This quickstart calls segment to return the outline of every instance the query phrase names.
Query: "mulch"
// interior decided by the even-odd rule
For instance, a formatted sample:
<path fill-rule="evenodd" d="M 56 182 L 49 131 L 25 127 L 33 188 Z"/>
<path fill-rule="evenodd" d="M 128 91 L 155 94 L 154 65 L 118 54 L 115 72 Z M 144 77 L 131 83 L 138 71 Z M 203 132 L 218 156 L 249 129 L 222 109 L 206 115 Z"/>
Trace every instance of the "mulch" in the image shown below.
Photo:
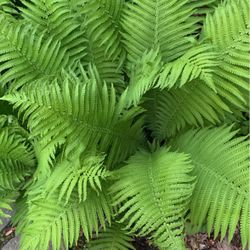
<path fill-rule="evenodd" d="M 187 235 L 185 238 L 185 242 L 187 249 L 192 250 L 242 250 L 241 241 L 240 236 L 239 229 L 237 229 L 234 236 L 232 240 L 229 244 L 225 238 L 222 242 L 218 236 L 215 240 L 212 233 L 210 237 L 205 233 L 199 233 L 191 235 Z M 133 245 L 136 249 L 137 250 L 158 250 L 158 248 L 154 247 L 151 242 L 148 239 L 144 238 L 136 238 Z"/>
<path fill-rule="evenodd" d="M 188 250 L 243 250 L 241 244 L 239 229 L 237 229 L 233 238 L 230 244 L 228 244 L 226 239 L 221 242 L 218 236 L 215 240 L 211 234 L 210 238 L 206 233 L 199 233 L 186 236 L 185 241 L 186 246 Z M 133 244 L 136 250 L 158 250 L 152 243 L 149 239 L 145 238 L 135 238 Z M 0 234 L 0 249 L 12 238 L 15 236 L 15 230 L 10 226 L 12 225 L 7 225 L 4 230 Z M 77 250 L 84 249 L 84 240 L 80 238 L 78 243 L 78 247 L 74 247 L 71 249 Z"/>

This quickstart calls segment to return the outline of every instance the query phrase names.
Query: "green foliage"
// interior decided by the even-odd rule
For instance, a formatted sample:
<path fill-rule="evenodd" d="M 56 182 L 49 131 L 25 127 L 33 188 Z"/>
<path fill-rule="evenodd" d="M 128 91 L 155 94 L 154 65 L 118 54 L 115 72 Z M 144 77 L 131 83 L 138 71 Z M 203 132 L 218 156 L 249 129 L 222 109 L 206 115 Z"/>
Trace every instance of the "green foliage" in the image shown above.
<path fill-rule="evenodd" d="M 79 202 L 86 200 L 89 187 L 90 187 L 98 193 L 102 190 L 102 181 L 106 180 L 111 174 L 111 173 L 104 168 L 103 165 L 104 156 L 84 155 L 80 161 L 79 156 L 74 158 L 76 159 L 65 160 L 61 162 L 56 166 L 54 171 L 48 180 L 44 189 L 44 193 L 52 194 L 57 188 L 61 186 L 59 196 L 59 200 L 66 196 L 66 201 L 67 203 L 76 185 L 78 192 Z"/>
<path fill-rule="evenodd" d="M 120 250 L 135 249 L 130 242 L 132 241 L 132 239 L 130 235 L 127 231 L 122 228 L 123 224 L 115 223 L 114 221 L 111 226 L 99 233 L 98 237 L 89 242 L 87 246 L 88 249 L 93 250 L 106 250 L 104 249 L 111 250 Z"/>
<path fill-rule="evenodd" d="M 25 138 L 21 135 L 17 128 L 8 126 L 10 127 L 4 127 L 0 128 L 0 142 L 1 140 L 0 149 L 0 189 L 16 190 L 17 186 L 25 180 L 25 177 L 31 175 L 34 169 L 35 162 L 34 159 L 34 154 L 30 146 L 25 142 Z"/>
<path fill-rule="evenodd" d="M 64 202 L 58 202 L 58 193 L 55 193 L 48 198 L 31 198 L 29 202 L 28 212 L 25 216 L 19 220 L 18 233 L 22 232 L 21 247 L 23 249 L 47 249 L 50 240 L 52 240 L 53 249 L 60 249 L 62 242 L 67 246 L 72 246 L 77 240 L 79 236 L 80 228 L 82 228 L 84 235 L 88 240 L 92 235 L 93 231 L 98 232 L 99 228 L 99 222 L 105 227 L 106 220 L 110 221 L 111 212 L 107 198 L 103 193 L 99 196 L 93 193 L 91 195 L 91 199 L 79 203 L 76 196 L 72 195 L 71 201 L 66 206 Z"/>
<path fill-rule="evenodd" d="M 125 105 L 126 91 L 118 101 L 114 87 L 108 88 L 104 82 L 101 87 L 93 77 L 84 83 L 77 79 L 71 83 L 67 78 L 61 85 L 56 81 L 52 82 L 47 82 L 41 81 L 34 86 L 30 85 L 3 98 L 14 104 L 14 108 L 18 108 L 20 113 L 23 113 L 24 119 L 28 119 L 28 127 L 33 136 L 42 136 L 42 140 L 46 142 L 46 146 L 52 143 L 57 143 L 64 140 L 66 157 L 77 148 L 90 149 L 94 147 L 98 144 L 98 149 L 102 152 L 108 153 L 108 164 L 114 164 L 122 161 L 135 152 L 136 148 L 143 142 L 142 125 L 142 119 L 138 118 L 134 123 L 134 119 L 142 113 L 141 107 L 133 107 L 127 110 Z"/>
<path fill-rule="evenodd" d="M 118 211 L 119 214 L 123 214 L 121 222 L 128 220 L 127 230 L 128 229 L 135 233 L 139 230 L 141 235 L 147 235 L 151 233 L 157 245 L 163 249 L 183 249 L 183 221 L 192 192 L 194 180 L 189 174 L 192 169 L 188 155 L 169 152 L 168 149 L 162 148 L 152 153 L 144 152 L 139 152 L 129 159 L 127 165 L 117 171 L 119 178 L 113 185 L 111 189 L 114 194 L 113 199 L 115 205 L 122 204 Z"/>
<path fill-rule="evenodd" d="M 230 131 L 230 128 L 220 127 L 222 128 L 204 129 L 199 131 L 192 130 L 175 138 L 171 144 L 177 150 L 190 154 L 194 167 L 193 175 L 197 176 L 197 181 L 190 206 L 191 210 L 190 218 L 192 222 L 199 227 L 205 222 L 207 223 L 207 231 L 211 232 L 214 226 L 215 238 L 220 231 L 222 239 L 228 230 L 229 232 L 229 242 L 232 238 L 238 222 L 240 220 L 242 244 L 245 247 L 249 238 L 249 230 L 250 226 L 248 218 L 249 210 L 249 196 L 248 192 L 249 180 L 249 152 L 248 143 L 244 137 L 234 138 L 236 133 Z"/>
<path fill-rule="evenodd" d="M 171 88 L 178 83 L 178 87 L 182 87 L 185 84 L 195 79 L 199 79 L 205 82 L 210 88 L 215 89 L 212 73 L 218 64 L 218 53 L 215 52 L 211 46 L 206 44 L 201 46 L 196 46 L 192 48 L 188 51 L 180 58 L 171 63 L 165 65 L 160 76 L 159 83 L 158 81 L 157 87 L 164 88 Z"/>
<path fill-rule="evenodd" d="M 248 1 L 233 1 L 229 0 L 227 4 L 223 4 L 218 7 L 213 15 L 208 15 L 205 22 L 201 36 L 208 40 L 217 48 L 221 55 L 220 58 L 219 66 L 215 72 L 214 77 L 214 81 L 217 87 L 218 93 L 229 102 L 242 109 L 246 103 L 245 95 L 248 96 L 249 84 L 249 19 L 250 7 Z"/>
<path fill-rule="evenodd" d="M 186 50 L 192 46 L 191 41 L 186 37 L 195 31 L 196 27 L 196 20 L 191 17 L 194 10 L 190 5 L 188 0 L 179 1 L 175 0 L 168 1 L 162 0 L 151 1 L 145 0 L 136 0 L 127 3 L 122 20 L 122 22 L 124 29 L 123 35 L 125 40 L 124 42 L 128 55 L 128 62 L 134 62 L 144 54 L 145 50 L 149 50 L 156 47 L 160 48 L 161 55 L 164 61 L 168 62 L 173 60 L 184 54 Z"/>
<path fill-rule="evenodd" d="M 207 123 L 216 125 L 223 118 L 226 111 L 230 111 L 228 107 L 216 93 L 210 88 L 206 84 L 202 84 L 198 81 L 193 81 L 193 82 L 177 89 L 173 89 L 169 91 L 165 90 L 161 91 L 155 90 L 148 92 L 146 96 L 149 99 L 143 105 L 147 111 L 146 116 L 146 120 L 150 129 L 155 137 L 160 140 L 176 135 L 178 131 L 179 131 L 191 126 L 196 127 L 205 126 Z"/>
<path fill-rule="evenodd" d="M 249 1 L 245 0 L 116 0 L 22 0 L 20 6 L 15 6 L 13 1 L 0 0 L 0 218 L 6 217 L 6 211 L 14 208 L 16 212 L 12 220 L 21 238 L 21 250 L 46 250 L 50 245 L 56 250 L 63 246 L 67 248 L 74 246 L 81 236 L 86 243 L 86 249 L 110 249 L 117 250 L 134 249 L 133 244 L 134 237 L 147 237 L 160 249 L 185 249 L 184 239 L 188 224 L 197 231 L 205 227 L 207 232 L 231 241 L 236 228 L 239 223 L 243 249 L 249 247 L 249 154 L 247 138 L 249 127 L 248 97 L 249 93 Z"/>

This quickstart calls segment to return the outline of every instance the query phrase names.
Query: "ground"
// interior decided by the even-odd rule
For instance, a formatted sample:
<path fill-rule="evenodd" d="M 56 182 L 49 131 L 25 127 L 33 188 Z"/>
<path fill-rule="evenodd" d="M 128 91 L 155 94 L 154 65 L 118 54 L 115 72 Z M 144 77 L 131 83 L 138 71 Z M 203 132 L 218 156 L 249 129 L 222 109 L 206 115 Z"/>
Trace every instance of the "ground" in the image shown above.
<path fill-rule="evenodd" d="M 219 238 L 214 240 L 212 234 L 210 238 L 206 233 L 201 233 L 189 235 L 185 238 L 187 249 L 192 250 L 242 250 L 240 241 L 239 230 L 237 229 L 232 241 L 229 245 L 226 240 L 220 242 Z M 0 228 L 1 232 L 0 233 L 0 249 L 5 250 L 19 250 L 19 238 L 15 236 L 15 228 L 12 227 L 11 224 L 6 224 L 5 222 L 5 227 Z M 153 247 L 150 241 L 145 238 L 136 238 L 133 244 L 137 250 L 158 250 L 157 248 Z M 72 250 L 79 250 L 84 249 L 82 240 L 80 240 L 77 247 L 72 248 Z"/>

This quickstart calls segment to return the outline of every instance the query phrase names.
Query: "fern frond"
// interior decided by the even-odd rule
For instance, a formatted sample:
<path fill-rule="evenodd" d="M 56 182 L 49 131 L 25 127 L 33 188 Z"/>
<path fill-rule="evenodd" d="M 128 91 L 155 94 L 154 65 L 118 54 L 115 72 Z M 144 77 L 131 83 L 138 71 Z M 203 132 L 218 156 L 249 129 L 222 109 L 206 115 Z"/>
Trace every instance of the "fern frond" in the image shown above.
<path fill-rule="evenodd" d="M 121 43 L 121 39 L 120 30 L 121 32 L 120 23 L 120 18 L 122 10 L 124 6 L 125 1 L 123 0 L 112 1 L 108 0 L 96 0 L 98 1 L 87 0 L 83 12 L 86 16 L 86 26 L 88 31 L 88 35 L 91 41 L 95 41 L 97 46 L 105 48 L 105 55 L 109 58 L 115 59 L 125 52 L 123 52 L 123 48 Z"/>
<path fill-rule="evenodd" d="M 10 218 L 10 215 L 7 214 L 6 211 L 12 211 L 12 206 L 15 201 L 15 199 L 17 195 L 18 194 L 14 191 L 7 190 L 3 191 L 0 188 L 0 226 L 3 223 L 1 219 L 6 218 Z"/>
<path fill-rule="evenodd" d="M 69 55 L 66 51 L 61 49 L 60 44 L 57 40 L 51 39 L 44 39 L 44 35 L 38 35 L 37 30 L 33 28 L 30 25 L 21 23 L 12 23 L 4 16 L 0 16 L 0 69 L 0 73 L 4 72 L 0 77 L 1 85 L 5 85 L 13 80 L 15 82 L 10 84 L 17 88 L 27 83 L 31 82 L 43 77 L 55 76 L 57 72 L 61 70 L 63 67 L 70 66 L 72 62 L 69 61 Z"/>
<path fill-rule="evenodd" d="M 116 59 L 108 58 L 105 51 L 105 47 L 103 46 L 99 46 L 97 41 L 92 40 L 91 36 L 86 31 L 87 49 L 87 54 L 85 58 L 81 61 L 82 65 L 88 67 L 89 63 L 90 64 L 94 65 L 97 69 L 101 79 L 109 84 L 120 84 L 124 85 L 124 77 L 122 74 L 122 70 L 123 62 L 125 59 L 125 54 L 120 55 L 120 57 Z"/>
<path fill-rule="evenodd" d="M 125 41 L 124 42 L 128 55 L 128 61 L 133 63 L 137 61 L 146 51 L 159 46 L 163 61 L 168 62 L 176 59 L 185 53 L 185 51 L 191 47 L 191 44 L 187 36 L 191 34 L 196 29 L 196 25 L 191 16 L 194 11 L 188 4 L 189 0 L 180 1 L 176 0 L 164 1 L 166 0 L 154 0 L 150 1 L 146 0 L 136 0 L 127 3 L 127 7 L 124 11 L 122 23 L 124 28 L 123 36 Z"/>
<path fill-rule="evenodd" d="M 50 176 L 56 161 L 56 152 L 60 150 L 62 145 L 65 141 L 65 140 L 58 141 L 54 141 L 48 145 L 48 142 L 39 137 L 37 137 L 34 141 L 34 148 L 36 155 L 37 163 L 37 167 L 35 171 L 33 176 L 34 180 L 37 180 L 47 178 Z"/>
<path fill-rule="evenodd" d="M 19 113 L 24 115 L 24 119 L 28 119 L 28 126 L 33 136 L 40 136 L 45 142 L 52 143 L 57 143 L 61 140 L 65 140 L 66 149 L 66 155 L 73 151 L 81 145 L 85 148 L 89 148 L 98 145 L 98 151 L 108 153 L 108 166 L 113 165 L 125 159 L 136 151 L 138 145 L 144 142 L 142 130 L 142 120 L 140 116 L 143 110 L 139 107 L 135 107 L 130 109 L 126 109 L 126 92 L 117 102 L 115 90 L 112 86 L 109 91 L 105 83 L 99 86 L 94 79 L 84 83 L 79 81 L 70 82 L 66 79 L 61 87 L 55 80 L 52 84 L 42 82 L 34 87 L 33 85 L 17 92 L 15 92 L 3 98 L 14 104 L 14 108 L 19 108 Z M 135 117 L 139 118 L 134 121 Z"/>
<path fill-rule="evenodd" d="M 114 205 L 120 205 L 119 212 L 122 217 L 121 222 L 129 220 L 126 228 L 132 232 L 139 232 L 139 235 L 145 235 L 152 234 L 156 244 L 163 249 L 184 249 L 182 238 L 183 238 L 183 229 L 184 215 L 187 211 L 187 207 L 193 188 L 193 177 L 188 175 L 192 169 L 188 156 L 184 154 L 174 153 L 170 153 L 168 149 L 162 148 L 153 153 L 140 152 L 130 158 L 127 165 L 117 171 L 119 178 L 111 188 Z"/>
<path fill-rule="evenodd" d="M 210 233 L 214 227 L 214 238 L 220 233 L 223 239 L 228 229 L 229 233 L 229 241 L 231 241 L 238 222 L 240 222 L 241 236 L 243 250 L 249 240 L 249 185 L 250 181 L 249 174 L 249 150 L 248 143 L 244 137 L 235 138 L 236 132 L 231 132 L 230 128 L 222 127 L 210 129 L 192 130 L 184 134 L 177 137 L 171 144 L 177 150 L 190 154 L 194 167 L 194 173 L 197 177 L 197 183 L 191 201 L 190 207 L 191 215 L 191 222 L 199 228 L 205 221 L 207 224 L 207 231 Z"/>
<path fill-rule="evenodd" d="M 88 67 L 89 64 L 93 64 L 97 69 L 102 80 L 108 83 L 116 84 L 124 84 L 124 81 L 122 73 L 122 68 L 125 58 L 125 52 L 121 44 L 120 25 L 120 17 L 124 2 L 123 0 L 115 1 L 102 0 L 94 1 L 86 0 L 83 8 L 79 8 L 78 12 L 82 19 L 81 23 L 84 23 L 85 32 L 84 37 L 86 41 L 86 57 L 82 58 L 81 62 L 84 67 Z"/>
<path fill-rule="evenodd" d="M 93 239 L 88 243 L 87 248 L 87 249 L 92 250 L 135 250 L 135 249 L 131 243 L 132 239 L 132 238 L 126 230 L 122 228 L 123 224 L 119 224 L 114 222 L 111 226 L 99 233 L 98 237 Z"/>
<path fill-rule="evenodd" d="M 162 64 L 161 58 L 159 54 L 159 50 L 155 49 L 145 53 L 144 54 L 137 62 L 131 65 L 130 73 L 131 71 L 129 86 L 128 85 L 127 98 L 128 106 L 132 105 L 130 104 L 138 105 L 141 100 L 142 96 L 149 90 L 154 87 L 155 83 L 156 80 L 160 71 Z"/>
<path fill-rule="evenodd" d="M 215 90 L 213 79 L 213 73 L 218 65 L 218 60 L 219 54 L 214 51 L 211 45 L 207 44 L 195 46 L 188 51 L 180 58 L 173 62 L 165 64 L 163 68 L 158 82 L 155 87 L 160 87 L 161 89 L 166 88 L 171 88 L 174 86 L 182 87 L 185 84 L 195 79 L 199 79 L 203 81 L 211 88 Z"/>
<path fill-rule="evenodd" d="M 17 233 L 21 235 L 21 248 L 24 250 L 32 249 L 43 250 L 48 248 L 50 241 L 52 242 L 52 246 L 54 250 L 60 250 L 62 240 L 67 248 L 71 246 L 79 239 L 80 228 L 82 228 L 84 235 L 88 241 L 94 230 L 97 234 L 99 230 L 99 222 L 105 229 L 106 225 L 106 221 L 110 223 L 111 211 L 107 197 L 102 193 L 98 196 L 94 193 L 91 194 L 91 199 L 87 199 L 86 201 L 79 203 L 77 197 L 72 196 L 70 201 L 66 206 L 62 200 L 62 202 L 58 202 L 58 193 L 55 193 L 48 198 L 37 199 L 29 202 L 28 212 L 25 217 L 20 220 L 17 229 Z"/>
<path fill-rule="evenodd" d="M 230 103 L 241 109 L 245 109 L 247 98 L 248 100 L 249 86 L 249 54 L 250 50 L 249 37 L 249 29 L 250 25 L 249 20 L 250 4 L 248 0 L 230 0 L 219 6 L 215 11 L 213 15 L 208 15 L 205 22 L 202 37 L 211 41 L 212 44 L 220 51 L 221 55 L 219 65 L 216 70 L 213 77 L 219 94 Z"/>
<path fill-rule="evenodd" d="M 189 126 L 200 127 L 198 126 L 203 126 L 208 122 L 214 124 L 220 121 L 221 117 L 224 117 L 225 111 L 230 112 L 228 107 L 223 101 L 212 89 L 202 82 L 198 81 L 193 81 L 178 89 L 164 90 L 161 91 L 157 90 L 153 90 L 146 95 L 147 101 L 143 102 L 143 106 L 146 110 L 146 120 L 147 126 L 151 129 L 154 136 L 160 140 L 165 139 L 174 135 L 179 131 Z"/>
<path fill-rule="evenodd" d="M 74 9 L 81 6 L 72 1 L 68 0 L 56 0 L 44 1 L 38 0 L 26 1 L 26 0 L 22 2 L 25 7 L 20 7 L 21 13 L 23 18 L 29 23 L 33 24 L 34 26 L 38 26 L 39 31 L 44 32 L 45 38 L 53 37 L 55 40 L 60 41 L 61 48 L 67 50 L 69 54 L 69 56 L 75 60 L 83 58 L 86 54 L 86 42 L 84 36 L 85 30 L 76 18 L 77 11 Z"/>
<path fill-rule="evenodd" d="M 87 54 L 85 59 L 81 61 L 82 65 L 88 67 L 89 64 L 94 64 L 97 69 L 101 79 L 109 84 L 114 84 L 116 83 L 121 84 L 125 83 L 123 78 L 121 65 L 124 58 L 117 60 L 108 59 L 105 53 L 105 48 L 102 46 L 98 46 L 97 42 L 89 39 L 92 39 L 87 35 L 86 34 L 87 46 Z"/>
<path fill-rule="evenodd" d="M 52 194 L 55 190 L 59 188 L 60 190 L 58 199 L 60 200 L 64 199 L 66 203 L 68 202 L 72 193 L 74 189 L 77 189 L 78 193 L 79 202 L 87 200 L 87 195 L 89 192 L 89 188 L 93 189 L 98 195 L 102 190 L 102 182 L 106 180 L 112 174 L 108 171 L 107 171 L 103 165 L 103 162 L 106 156 L 100 156 L 84 154 L 81 158 L 77 153 L 75 158 L 63 161 L 58 163 L 55 167 L 54 171 L 47 181 L 43 192 L 48 194 L 48 196 Z"/>
<path fill-rule="evenodd" d="M 25 177 L 30 175 L 33 171 L 33 169 L 35 162 L 34 158 L 34 154 L 30 146 L 26 143 L 24 138 L 19 135 L 12 132 L 7 128 L 0 129 L 0 188 L 4 189 L 15 190 L 20 183 L 25 180 Z"/>

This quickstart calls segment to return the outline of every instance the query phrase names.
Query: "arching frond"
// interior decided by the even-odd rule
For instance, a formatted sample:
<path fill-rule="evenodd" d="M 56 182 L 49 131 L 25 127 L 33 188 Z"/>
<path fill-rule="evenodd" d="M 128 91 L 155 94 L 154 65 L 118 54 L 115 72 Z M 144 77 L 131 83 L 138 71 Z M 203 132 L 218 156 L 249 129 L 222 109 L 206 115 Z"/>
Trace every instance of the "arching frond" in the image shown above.
<path fill-rule="evenodd" d="M 243 109 L 245 106 L 249 91 L 249 54 L 250 50 L 249 37 L 249 32 L 250 22 L 249 24 L 250 2 L 247 0 L 230 0 L 216 8 L 214 13 L 207 16 L 202 34 L 203 38 L 210 40 L 213 45 L 216 46 L 221 54 L 219 66 L 215 72 L 213 77 L 219 94 L 229 102 L 239 108 Z"/>
<path fill-rule="evenodd" d="M 161 56 L 165 62 L 169 62 L 183 55 L 187 49 L 191 47 L 191 43 L 187 36 L 191 34 L 197 28 L 194 20 L 191 16 L 194 11 L 188 4 L 189 0 L 177 1 L 179 0 L 171 0 L 167 1 L 163 0 L 135 0 L 127 3 L 127 7 L 124 12 L 123 20 L 122 21 L 124 29 L 123 36 L 125 41 L 124 42 L 128 55 L 129 62 L 135 62 L 142 56 L 145 51 L 156 47 L 160 47 Z"/>
<path fill-rule="evenodd" d="M 200 126 L 204 126 L 207 122 L 215 124 L 223 117 L 225 111 L 230 112 L 228 107 L 214 91 L 201 81 L 193 81 L 178 89 L 165 90 L 161 91 L 157 90 L 153 90 L 146 95 L 147 101 L 144 102 L 143 106 L 146 110 L 146 118 L 147 126 L 151 129 L 154 136 L 161 140 L 174 135 L 179 131 L 189 126 L 199 127 Z"/>
<path fill-rule="evenodd" d="M 172 153 L 168 152 L 168 149 L 162 148 L 153 153 L 140 152 L 129 159 L 128 164 L 117 171 L 119 178 L 111 188 L 113 199 L 115 205 L 120 205 L 119 212 L 122 217 L 121 222 L 128 221 L 126 228 L 132 232 L 139 232 L 139 235 L 153 234 L 154 242 L 162 249 L 184 249 L 182 238 L 183 238 L 183 217 L 187 210 L 187 206 L 192 192 L 194 178 L 188 175 L 192 169 L 189 158 L 186 154 Z"/>
<path fill-rule="evenodd" d="M 96 41 L 92 39 L 90 35 L 86 31 L 87 49 L 87 54 L 85 58 L 81 61 L 82 65 L 87 66 L 88 66 L 90 62 L 91 64 L 95 65 L 102 80 L 110 84 L 116 84 L 116 83 L 120 84 L 124 84 L 124 78 L 122 70 L 123 61 L 125 60 L 125 54 L 121 54 L 119 58 L 115 59 L 109 58 L 106 54 L 105 50 L 105 46 L 100 46 L 98 40 Z"/>
<path fill-rule="evenodd" d="M 30 175 L 33 171 L 33 169 L 35 162 L 34 158 L 34 154 L 31 148 L 20 135 L 13 133 L 8 127 L 0 129 L 0 189 L 4 189 L 15 190 L 17 187 L 17 185 L 24 181 L 25 177 Z"/>
<path fill-rule="evenodd" d="M 95 65 L 102 80 L 110 84 L 116 84 L 114 83 L 123 84 L 124 80 L 123 78 L 121 65 L 124 58 L 117 60 L 108 59 L 108 58 L 105 53 L 105 49 L 102 45 L 101 48 L 96 41 L 91 40 L 91 38 L 86 35 L 87 45 L 87 54 L 85 58 L 81 61 L 82 65 L 87 67 L 90 63 L 94 65 Z"/>
<path fill-rule="evenodd" d="M 128 106 L 132 104 L 137 105 L 138 105 L 141 100 L 142 96 L 149 90 L 154 87 L 155 80 L 156 80 L 161 68 L 162 63 L 161 58 L 159 54 L 159 50 L 151 50 L 151 51 L 144 53 L 144 55 L 135 63 L 131 65 L 130 73 L 131 71 L 129 86 L 128 85 L 127 98 Z"/>
<path fill-rule="evenodd" d="M 155 87 L 166 88 L 171 88 L 175 86 L 181 87 L 185 84 L 195 79 L 199 79 L 205 82 L 210 88 L 215 89 L 213 78 L 213 73 L 218 65 L 219 54 L 214 51 L 211 45 L 207 44 L 195 46 L 185 53 L 182 57 L 178 59 L 173 62 L 164 65 L 158 82 Z"/>
<path fill-rule="evenodd" d="M 91 194 L 91 199 L 87 199 L 86 201 L 79 203 L 77 197 L 72 196 L 70 201 L 66 206 L 63 201 L 58 203 L 58 192 L 48 198 L 37 199 L 29 203 L 28 211 L 25 217 L 20 220 L 17 229 L 17 233 L 21 235 L 21 248 L 24 250 L 32 249 L 43 250 L 48 248 L 50 241 L 52 242 L 52 246 L 54 250 L 59 250 L 62 242 L 67 248 L 73 245 L 79 238 L 80 229 L 82 228 L 85 237 L 88 239 L 93 236 L 91 235 L 94 230 L 97 234 L 99 230 L 99 221 L 104 228 L 106 227 L 106 221 L 110 223 L 111 211 L 109 206 L 107 197 L 101 193 L 98 197 L 95 193 Z"/>
<path fill-rule="evenodd" d="M 249 230 L 250 226 L 249 217 L 249 185 L 250 181 L 249 174 L 249 150 L 248 143 L 244 137 L 240 138 L 234 138 L 236 132 L 231 132 L 230 128 L 223 127 L 210 129 L 192 130 L 174 139 L 171 145 L 178 150 L 190 154 L 194 167 L 194 173 L 197 177 L 197 183 L 191 201 L 190 207 L 191 213 L 190 217 L 193 224 L 200 227 L 204 221 L 207 223 L 207 231 L 210 233 L 214 227 L 214 238 L 220 233 L 223 239 L 228 229 L 229 233 L 229 241 L 231 241 L 238 222 L 240 222 L 242 244 L 244 248 L 249 240 Z"/>
<path fill-rule="evenodd" d="M 93 64 L 97 69 L 102 80 L 108 83 L 117 84 L 123 84 L 122 66 L 125 59 L 125 54 L 121 43 L 120 28 L 120 17 L 124 2 L 123 0 L 115 1 L 102 0 L 92 1 L 87 0 L 83 2 L 76 0 L 77 4 L 76 13 L 75 12 L 77 22 L 83 25 L 85 33 L 84 34 L 84 39 L 86 42 L 86 56 L 80 60 L 82 65 L 88 67 L 89 63 Z M 82 7 L 78 5 L 85 5 Z"/>
<path fill-rule="evenodd" d="M 55 192 L 56 188 L 60 190 L 58 199 L 60 200 L 64 199 L 67 204 L 74 189 L 78 191 L 79 202 L 87 200 L 87 194 L 89 193 L 89 189 L 96 191 L 98 195 L 102 190 L 102 181 L 105 181 L 112 174 L 104 168 L 103 162 L 106 156 L 102 156 L 83 154 L 80 158 L 79 154 L 75 154 L 77 155 L 72 159 L 62 161 L 57 164 L 54 171 L 47 181 L 44 188 L 43 192 L 49 195 Z"/>
<path fill-rule="evenodd" d="M 38 0 L 26 1 L 22 1 L 25 7 L 20 7 L 21 13 L 24 19 L 28 22 L 36 26 L 38 25 L 38 29 L 44 33 L 45 37 L 53 37 L 55 40 L 60 41 L 61 48 L 67 50 L 71 58 L 74 58 L 74 60 L 83 58 L 86 54 L 86 42 L 84 36 L 85 31 L 83 27 L 77 19 L 77 12 L 76 8 L 83 8 L 84 0 L 81 5 L 70 0 L 56 0 L 44 1 Z"/>
<path fill-rule="evenodd" d="M 98 1 L 87 0 L 83 12 L 86 16 L 86 25 L 89 37 L 91 41 L 95 41 L 98 47 L 104 46 L 105 51 L 105 55 L 109 58 L 115 59 L 119 57 L 123 52 L 123 48 L 121 43 L 121 39 L 120 30 L 121 32 L 120 23 L 120 18 L 122 10 L 124 6 L 125 0 L 118 0 L 114 1 L 106 0 L 96 0 Z"/>
<path fill-rule="evenodd" d="M 129 156 L 134 153 L 138 146 L 144 141 L 142 131 L 142 120 L 139 115 L 143 112 L 140 107 L 135 107 L 130 109 L 126 109 L 125 101 L 126 92 L 117 102 L 115 90 L 112 86 L 109 91 L 105 83 L 101 87 L 92 79 L 84 84 L 78 81 L 70 82 L 66 79 L 61 87 L 56 81 L 50 84 L 42 82 L 33 86 L 28 86 L 24 89 L 13 93 L 3 98 L 14 104 L 14 107 L 19 109 L 19 113 L 24 115 L 24 119 L 28 119 L 28 126 L 33 136 L 40 136 L 46 142 L 55 144 L 61 140 L 65 140 L 66 150 L 66 155 L 82 145 L 85 148 L 90 148 L 97 145 L 99 151 L 108 153 L 108 166 L 113 165 L 124 160 Z M 135 117 L 139 118 L 134 121 Z"/>
<path fill-rule="evenodd" d="M 4 16 L 0 16 L 0 69 L 0 73 L 4 72 L 0 77 L 1 86 L 13 81 L 14 87 L 17 88 L 25 84 L 36 80 L 43 77 L 55 76 L 57 72 L 61 70 L 63 67 L 70 66 L 72 62 L 69 61 L 69 54 L 64 49 L 62 50 L 58 41 L 51 38 L 47 39 L 44 39 L 44 35 L 38 35 L 37 30 L 27 24 L 11 23 Z"/>
<path fill-rule="evenodd" d="M 128 232 L 124 229 L 123 230 L 124 225 L 123 224 L 119 224 L 114 222 L 110 227 L 107 227 L 107 229 L 100 232 L 98 236 L 90 241 L 87 246 L 87 249 L 92 250 L 135 250 L 135 249 L 131 243 L 132 239 L 132 238 Z"/>

